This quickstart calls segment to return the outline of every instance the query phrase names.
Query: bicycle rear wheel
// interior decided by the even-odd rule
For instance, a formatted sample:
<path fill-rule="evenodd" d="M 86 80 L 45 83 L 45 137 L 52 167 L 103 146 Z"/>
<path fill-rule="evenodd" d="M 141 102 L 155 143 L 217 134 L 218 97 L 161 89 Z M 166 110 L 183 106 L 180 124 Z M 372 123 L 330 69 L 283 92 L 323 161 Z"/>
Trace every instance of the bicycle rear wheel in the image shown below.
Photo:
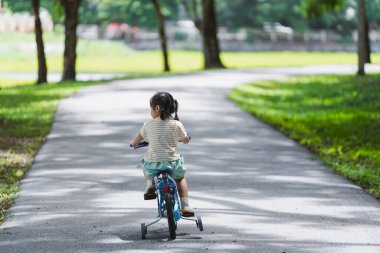
<path fill-rule="evenodd" d="M 146 239 L 147 230 L 147 226 L 146 228 L 145 223 L 142 223 L 141 226 L 141 235 L 143 240 Z"/>
<path fill-rule="evenodd" d="M 176 240 L 176 226 L 174 218 L 173 209 L 171 198 L 171 194 L 169 193 L 165 193 L 164 197 L 165 199 L 167 215 L 168 225 L 169 227 L 170 239 L 174 240 L 175 238 Z"/>

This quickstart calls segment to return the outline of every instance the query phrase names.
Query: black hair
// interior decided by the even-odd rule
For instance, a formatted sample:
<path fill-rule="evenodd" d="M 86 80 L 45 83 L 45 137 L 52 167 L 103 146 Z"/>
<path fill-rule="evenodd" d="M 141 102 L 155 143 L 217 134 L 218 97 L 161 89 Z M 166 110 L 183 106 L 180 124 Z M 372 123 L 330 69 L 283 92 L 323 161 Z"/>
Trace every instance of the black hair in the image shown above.
<path fill-rule="evenodd" d="M 153 110 L 158 105 L 160 108 L 160 119 L 163 120 L 170 118 L 172 118 L 172 114 L 175 113 L 174 121 L 175 120 L 179 120 L 178 113 L 177 115 L 178 109 L 178 104 L 177 100 L 175 100 L 171 94 L 167 92 L 157 92 L 150 100 L 150 105 Z"/>

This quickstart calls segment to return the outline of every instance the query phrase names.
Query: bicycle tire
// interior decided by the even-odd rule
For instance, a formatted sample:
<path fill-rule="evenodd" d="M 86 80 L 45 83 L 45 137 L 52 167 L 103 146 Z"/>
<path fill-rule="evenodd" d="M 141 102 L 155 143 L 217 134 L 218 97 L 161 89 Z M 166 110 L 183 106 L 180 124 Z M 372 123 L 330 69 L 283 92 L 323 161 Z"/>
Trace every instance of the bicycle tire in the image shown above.
<path fill-rule="evenodd" d="M 201 232 L 202 230 L 203 232 L 203 225 L 202 221 L 201 216 L 197 216 L 197 226 Z"/>
<path fill-rule="evenodd" d="M 147 239 L 146 238 L 147 230 L 147 226 L 146 228 L 145 223 L 142 223 L 141 226 L 141 235 L 143 240 Z"/>
<path fill-rule="evenodd" d="M 164 197 L 166 205 L 167 217 L 169 229 L 170 239 L 174 240 L 175 238 L 176 240 L 176 226 L 174 218 L 173 210 L 173 206 L 171 204 L 171 194 L 169 193 L 165 193 Z"/>

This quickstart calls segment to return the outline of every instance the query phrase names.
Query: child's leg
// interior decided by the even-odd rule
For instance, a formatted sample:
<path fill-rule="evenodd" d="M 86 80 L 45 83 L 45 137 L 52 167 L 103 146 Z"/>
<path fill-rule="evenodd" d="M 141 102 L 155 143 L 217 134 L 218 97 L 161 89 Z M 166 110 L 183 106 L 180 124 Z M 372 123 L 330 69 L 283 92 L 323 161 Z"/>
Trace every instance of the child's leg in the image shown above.
<path fill-rule="evenodd" d="M 144 177 L 147 181 L 148 179 L 148 178 L 146 174 L 145 169 L 143 167 L 143 171 Z"/>
<path fill-rule="evenodd" d="M 181 201 L 182 213 L 183 216 L 194 216 L 194 212 L 189 205 L 188 196 L 188 186 L 186 178 L 181 178 L 183 179 L 176 179 L 177 186 Z"/>
<path fill-rule="evenodd" d="M 188 197 L 188 186 L 186 178 L 181 178 L 183 179 L 175 179 L 178 189 L 179 194 L 181 198 L 186 197 Z"/>
<path fill-rule="evenodd" d="M 153 194 L 155 191 L 155 187 L 154 180 L 153 178 L 149 179 L 146 174 L 145 169 L 143 169 L 144 176 L 146 180 L 147 186 L 146 184 L 145 194 Z"/>

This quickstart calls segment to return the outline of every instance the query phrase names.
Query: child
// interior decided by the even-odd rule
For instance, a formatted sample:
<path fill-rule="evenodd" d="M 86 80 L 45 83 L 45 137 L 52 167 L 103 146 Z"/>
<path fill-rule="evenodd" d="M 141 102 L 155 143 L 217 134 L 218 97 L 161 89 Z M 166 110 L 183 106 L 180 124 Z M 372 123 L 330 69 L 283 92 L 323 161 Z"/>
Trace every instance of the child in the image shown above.
<path fill-rule="evenodd" d="M 147 181 L 146 194 L 151 194 L 155 192 L 154 180 L 153 179 L 157 172 L 164 169 L 171 169 L 170 175 L 176 182 L 181 201 L 182 213 L 183 216 L 194 216 L 194 211 L 190 208 L 188 200 L 188 190 L 187 181 L 184 176 L 185 172 L 184 161 L 182 155 L 178 153 L 177 146 L 178 140 L 185 144 L 189 143 L 190 137 L 186 132 L 182 124 L 179 120 L 177 113 L 178 109 L 178 103 L 169 92 L 157 92 L 150 100 L 150 112 L 152 119 L 144 123 L 139 133 L 130 144 L 135 147 L 144 139 L 149 139 L 149 145 L 148 150 L 142 161 L 144 168 L 144 174 Z M 172 116 L 173 112 L 175 115 L 173 120 Z"/>

